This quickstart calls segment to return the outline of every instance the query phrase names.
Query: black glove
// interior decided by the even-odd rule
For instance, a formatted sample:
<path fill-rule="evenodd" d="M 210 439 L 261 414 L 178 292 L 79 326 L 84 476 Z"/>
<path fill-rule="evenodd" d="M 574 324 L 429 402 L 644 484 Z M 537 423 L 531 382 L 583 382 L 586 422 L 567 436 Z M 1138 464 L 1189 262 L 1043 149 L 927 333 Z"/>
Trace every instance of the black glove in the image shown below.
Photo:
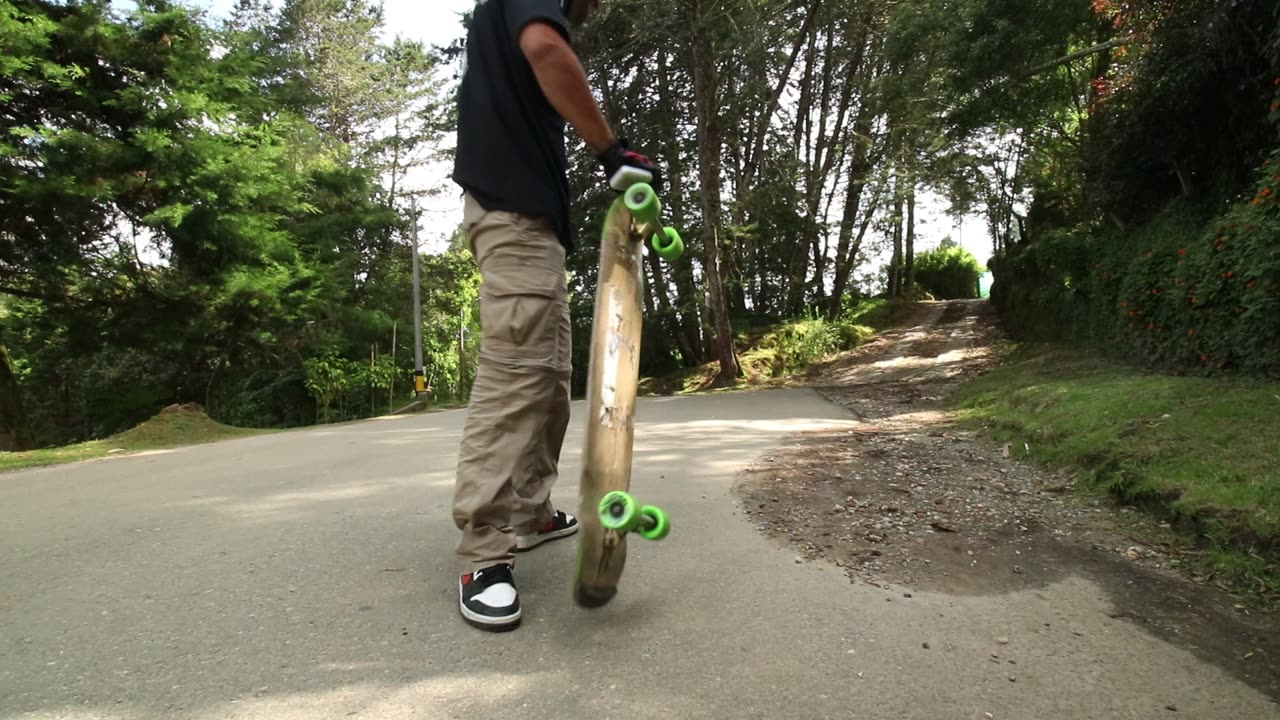
<path fill-rule="evenodd" d="M 617 192 L 624 192 L 632 185 L 638 182 L 645 182 L 651 185 L 657 193 L 661 193 L 663 178 L 661 172 L 652 160 L 628 149 L 627 139 L 617 139 L 608 149 L 596 156 L 604 169 L 608 185 Z"/>

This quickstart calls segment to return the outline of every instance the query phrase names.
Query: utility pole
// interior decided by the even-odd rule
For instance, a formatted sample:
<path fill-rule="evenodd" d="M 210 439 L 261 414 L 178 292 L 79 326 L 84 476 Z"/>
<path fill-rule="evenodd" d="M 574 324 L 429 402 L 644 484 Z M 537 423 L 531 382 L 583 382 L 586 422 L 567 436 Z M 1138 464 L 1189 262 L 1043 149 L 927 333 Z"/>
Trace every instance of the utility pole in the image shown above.
<path fill-rule="evenodd" d="M 425 390 L 425 376 L 423 360 L 422 313 L 420 283 L 420 272 L 418 227 L 419 221 L 416 204 L 416 196 L 412 201 L 413 235 L 412 262 L 413 288 L 415 372 L 414 377 L 415 396 L 420 399 Z"/>

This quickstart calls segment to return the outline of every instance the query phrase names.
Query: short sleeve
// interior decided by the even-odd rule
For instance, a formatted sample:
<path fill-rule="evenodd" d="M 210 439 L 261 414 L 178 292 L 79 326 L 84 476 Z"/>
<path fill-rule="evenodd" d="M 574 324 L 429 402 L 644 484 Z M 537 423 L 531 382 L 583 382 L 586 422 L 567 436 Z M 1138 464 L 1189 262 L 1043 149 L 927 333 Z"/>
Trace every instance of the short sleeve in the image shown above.
<path fill-rule="evenodd" d="M 545 22 L 558 30 L 567 41 L 569 37 L 569 29 L 558 0 L 502 0 L 504 4 L 508 29 L 513 40 L 518 43 L 521 32 L 528 24 L 539 21 Z"/>

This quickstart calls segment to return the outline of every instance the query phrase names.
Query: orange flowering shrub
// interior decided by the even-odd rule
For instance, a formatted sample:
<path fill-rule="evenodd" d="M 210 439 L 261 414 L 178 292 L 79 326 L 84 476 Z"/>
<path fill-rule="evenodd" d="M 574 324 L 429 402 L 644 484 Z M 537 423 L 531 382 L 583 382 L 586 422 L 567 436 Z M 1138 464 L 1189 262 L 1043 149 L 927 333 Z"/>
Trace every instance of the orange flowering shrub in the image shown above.
<path fill-rule="evenodd" d="M 1211 372 L 1234 370 L 1280 377 L 1280 202 L 1279 152 L 1278 148 L 1260 170 L 1252 191 L 1209 224 L 1198 223 L 1186 209 L 1171 209 L 1140 231 L 1126 235 L 1114 230 L 1099 231 L 1082 241 L 1079 233 L 1060 231 L 1037 240 L 1014 254 L 992 260 L 996 281 L 991 294 L 1014 333 L 1030 339 L 1089 338 L 1150 364 L 1168 367 L 1196 367 Z"/>

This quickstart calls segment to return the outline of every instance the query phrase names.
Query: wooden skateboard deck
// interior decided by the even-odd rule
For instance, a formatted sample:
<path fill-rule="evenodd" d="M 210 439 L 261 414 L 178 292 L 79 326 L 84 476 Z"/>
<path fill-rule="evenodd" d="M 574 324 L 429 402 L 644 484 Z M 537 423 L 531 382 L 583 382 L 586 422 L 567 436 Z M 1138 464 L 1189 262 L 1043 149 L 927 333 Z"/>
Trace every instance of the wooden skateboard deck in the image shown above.
<path fill-rule="evenodd" d="M 639 506 L 630 496 L 635 411 L 639 371 L 644 283 L 644 238 L 652 237 L 654 250 L 669 260 L 677 259 L 684 248 L 676 231 L 656 225 L 660 207 L 651 187 L 640 182 L 613 202 L 602 227 L 598 278 L 587 390 L 586 428 L 579 501 L 579 557 L 574 589 L 575 602 L 584 607 L 600 607 L 614 598 L 626 559 L 628 533 L 637 532 L 649 539 L 662 539 L 670 527 L 664 512 L 650 506 Z M 601 502 L 607 498 L 611 500 L 604 509 Z"/>

